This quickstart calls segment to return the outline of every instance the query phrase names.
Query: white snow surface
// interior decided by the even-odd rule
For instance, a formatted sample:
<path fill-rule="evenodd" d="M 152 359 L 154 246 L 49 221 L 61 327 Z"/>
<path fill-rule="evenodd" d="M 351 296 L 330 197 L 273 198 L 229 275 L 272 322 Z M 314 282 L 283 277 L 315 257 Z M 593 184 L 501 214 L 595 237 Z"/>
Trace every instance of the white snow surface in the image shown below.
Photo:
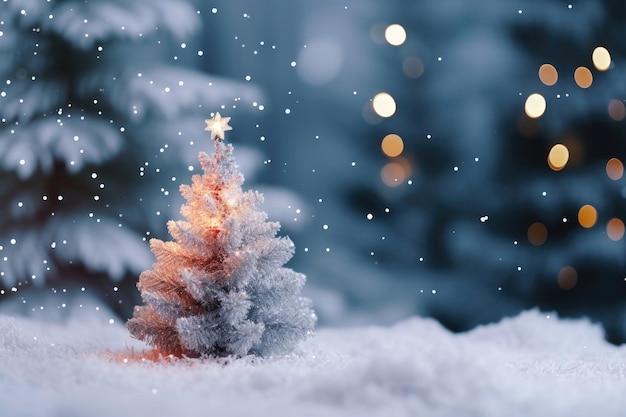
<path fill-rule="evenodd" d="M 431 319 L 412 318 L 389 327 L 368 327 L 336 329 L 318 329 L 315 336 L 302 343 L 297 352 L 277 358 L 176 359 L 157 362 L 139 359 L 145 346 L 130 338 L 120 323 L 109 324 L 110 314 L 104 311 L 94 315 L 75 315 L 63 324 L 44 323 L 31 318 L 0 315 L 0 416 L 21 416 L 72 417 L 85 416 L 190 416 L 195 415 L 244 416 L 548 416 L 626 416 L 626 348 L 613 346 L 604 341 L 602 329 L 586 320 L 566 320 L 533 309 L 514 317 L 461 334 L 453 334 Z M 131 358 L 131 348 L 135 353 L 134 359 L 125 363 L 124 358 Z"/>

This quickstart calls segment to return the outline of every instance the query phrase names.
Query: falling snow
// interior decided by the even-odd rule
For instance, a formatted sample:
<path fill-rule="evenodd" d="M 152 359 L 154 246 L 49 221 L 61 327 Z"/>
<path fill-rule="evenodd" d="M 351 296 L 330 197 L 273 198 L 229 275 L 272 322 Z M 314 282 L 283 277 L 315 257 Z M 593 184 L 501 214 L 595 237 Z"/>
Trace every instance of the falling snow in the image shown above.
<path fill-rule="evenodd" d="M 437 0 L 426 0 L 409 7 L 325 1 L 282 5 L 224 2 L 218 6 L 175 0 L 116 2 L 110 14 L 101 13 L 102 0 L 71 7 L 72 2 L 0 3 L 0 49 L 24 53 L 4 54 L 0 69 L 0 307 L 18 300 L 32 311 L 70 310 L 66 301 L 50 305 L 38 301 L 41 293 L 79 280 L 85 291 L 115 305 L 108 294 L 130 295 L 136 276 L 154 261 L 147 248 L 151 237 L 164 237 L 166 220 L 179 218 L 178 187 L 200 169 L 193 157 L 208 144 L 201 137 L 204 122 L 218 111 L 233 116 L 231 137 L 248 184 L 263 191 L 270 220 L 279 220 L 298 248 L 293 261 L 309 275 L 309 290 L 323 324 L 399 323 L 394 327 L 354 330 L 356 340 L 371 340 L 376 330 L 398 346 L 407 341 L 397 329 L 409 329 L 434 337 L 437 342 L 479 350 L 481 329 L 457 337 L 416 319 L 414 326 L 399 321 L 416 314 L 442 317 L 454 328 L 465 329 L 517 313 L 520 305 L 546 305 L 603 322 L 611 340 L 626 341 L 620 295 L 624 287 L 624 143 L 626 112 L 618 33 L 626 20 L 605 1 L 570 4 L 549 0 L 512 4 L 483 0 L 480 7 L 443 7 Z M 291 374 L 282 361 L 262 365 L 280 369 L 278 380 L 246 361 L 224 372 L 253 374 L 239 387 L 252 393 L 259 380 L 270 381 L 269 390 L 287 390 L 285 415 L 308 401 L 327 414 L 361 414 L 368 401 L 415 414 L 457 415 L 450 395 L 475 400 L 468 390 L 482 384 L 476 415 L 500 415 L 524 404 L 536 415 L 604 413 L 618 416 L 620 401 L 599 401 L 622 385 L 622 368 L 595 355 L 592 364 L 552 339 L 534 355 L 495 343 L 496 357 L 508 366 L 493 373 L 450 347 L 448 360 L 419 361 L 406 351 L 407 370 L 374 348 L 357 357 L 358 344 L 343 343 L 342 333 L 322 329 L 319 341 L 304 348 Z M 120 411 L 136 415 L 131 398 L 162 398 L 172 382 L 159 373 L 122 394 L 102 381 L 118 374 L 97 357 L 89 356 L 106 374 L 91 387 L 121 398 Z M 38 350 L 42 363 L 56 352 L 88 352 L 76 326 L 82 312 L 62 332 L 77 345 L 48 335 L 56 350 Z M 498 324 L 498 339 L 533 343 L 519 335 L 543 323 L 528 315 L 515 324 Z M 34 389 L 60 410 L 75 386 L 61 385 L 61 396 L 54 396 L 55 380 L 52 376 Z M 118 316 L 99 321 L 115 336 L 95 342 L 103 351 L 123 339 Z M 76 387 L 84 396 L 69 413 L 81 414 L 88 401 L 105 404 L 85 387 Z M 565 38 L 578 53 L 547 51 L 544 46 Z M 37 323 L 20 322 L 21 326 L 41 341 L 45 332 Z M 167 414 L 174 404 L 148 404 L 152 415 Z M 573 377 L 577 395 L 566 396 L 560 380 Z M 64 358 L 81 379 L 86 368 L 72 356 Z M 295 388 L 283 382 L 299 377 L 298 371 L 312 377 Z M 620 352 L 595 337 L 596 352 Z M 570 323 L 551 318 L 567 341 Z M 407 336 L 409 343 L 432 353 L 440 345 L 419 345 Z M 257 406 L 271 406 L 261 395 L 253 394 Z M 501 387 L 491 382 L 500 375 L 510 376 Z M 231 400 L 229 390 L 218 382 L 218 391 Z M 540 379 L 536 387 L 524 382 L 527 376 Z M 35 366 L 18 354 L 20 367 Z M 127 316 L 131 304 L 114 307 Z M 587 334 L 581 321 L 572 333 Z M 393 134 L 395 146 L 382 145 Z M 177 390 L 191 398 L 197 391 Z M 584 379 L 606 381 L 593 386 Z M 255 407 L 245 402 L 240 413 Z M 467 370 L 455 373 L 455 362 Z"/>

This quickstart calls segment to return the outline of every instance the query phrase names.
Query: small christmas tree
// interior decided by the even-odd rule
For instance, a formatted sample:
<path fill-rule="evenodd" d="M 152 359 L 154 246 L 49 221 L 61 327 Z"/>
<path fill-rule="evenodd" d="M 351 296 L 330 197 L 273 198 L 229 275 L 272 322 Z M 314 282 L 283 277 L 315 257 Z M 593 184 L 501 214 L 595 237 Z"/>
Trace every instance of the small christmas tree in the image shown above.
<path fill-rule="evenodd" d="M 294 245 L 288 237 L 275 237 L 281 224 L 267 221 L 267 214 L 257 209 L 264 199 L 261 193 L 241 190 L 244 179 L 232 155 L 233 146 L 222 142 L 230 118 L 217 114 L 206 122 L 216 149 L 211 156 L 200 151 L 199 158 L 204 174 L 193 176 L 191 185 L 181 185 L 180 192 L 187 201 L 180 210 L 186 221 L 168 221 L 168 229 L 175 241 L 151 240 L 151 248 L 157 260 L 152 269 L 141 273 L 138 285 L 145 305 L 136 307 L 133 318 L 126 324 L 131 335 L 146 342 L 165 354 L 192 356 L 209 355 L 264 355 L 285 353 L 312 332 L 316 319 L 310 300 L 299 295 L 306 276 L 283 266 L 293 255 Z"/>

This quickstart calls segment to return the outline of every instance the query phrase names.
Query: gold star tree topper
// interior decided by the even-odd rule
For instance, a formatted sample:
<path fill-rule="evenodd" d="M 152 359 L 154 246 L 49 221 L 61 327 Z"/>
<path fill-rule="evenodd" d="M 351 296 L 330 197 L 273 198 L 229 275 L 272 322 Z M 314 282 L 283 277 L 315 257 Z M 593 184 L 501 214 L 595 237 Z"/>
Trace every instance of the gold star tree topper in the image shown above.
<path fill-rule="evenodd" d="M 232 130 L 232 127 L 228 125 L 229 120 L 230 122 L 231 117 L 223 117 L 223 119 L 218 111 L 213 118 L 204 120 L 206 124 L 205 131 L 211 131 L 211 139 L 215 139 L 224 140 L 224 132 L 227 131 Z"/>

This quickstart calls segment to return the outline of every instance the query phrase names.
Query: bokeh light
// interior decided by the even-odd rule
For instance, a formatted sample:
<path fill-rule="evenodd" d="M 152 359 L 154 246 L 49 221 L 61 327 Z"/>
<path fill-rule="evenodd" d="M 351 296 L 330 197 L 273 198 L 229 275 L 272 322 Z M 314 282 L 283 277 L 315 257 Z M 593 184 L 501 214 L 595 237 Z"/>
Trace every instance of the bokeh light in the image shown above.
<path fill-rule="evenodd" d="M 385 92 L 380 92 L 374 96 L 372 102 L 372 106 L 376 114 L 384 118 L 392 117 L 396 110 L 396 105 L 395 101 L 392 96 Z"/>
<path fill-rule="evenodd" d="M 596 224 L 597 220 L 597 210 L 591 205 L 583 205 L 578 212 L 578 221 L 581 226 L 585 228 L 591 228 Z"/>
<path fill-rule="evenodd" d="M 402 184 L 407 180 L 410 175 L 411 171 L 410 163 L 405 158 L 399 157 L 388 163 L 382 168 L 381 173 L 381 179 L 384 184 L 390 187 L 396 187 Z"/>
<path fill-rule="evenodd" d="M 528 239 L 533 245 L 538 246 L 544 244 L 548 236 L 548 232 L 546 227 L 543 223 L 539 222 L 535 222 L 528 228 L 527 235 Z"/>
<path fill-rule="evenodd" d="M 570 290 L 576 286 L 578 280 L 578 276 L 577 272 L 573 267 L 569 266 L 564 266 L 559 272 L 557 278 L 557 282 L 560 288 L 566 290 Z"/>
<path fill-rule="evenodd" d="M 609 51 L 605 48 L 600 46 L 595 48 L 592 54 L 592 60 L 594 65 L 597 70 L 601 71 L 605 71 L 609 69 L 611 64 L 611 57 Z"/>
<path fill-rule="evenodd" d="M 406 40 L 406 32 L 402 25 L 396 24 L 390 24 L 385 30 L 385 39 L 390 45 L 397 46 L 402 45 Z"/>
<path fill-rule="evenodd" d="M 616 99 L 614 99 L 609 102 L 608 107 L 608 111 L 609 115 L 613 120 L 618 121 L 623 121 L 626 116 L 626 108 L 623 102 Z"/>
<path fill-rule="evenodd" d="M 344 63 L 344 53 L 341 42 L 329 37 L 319 37 L 312 40 L 304 47 L 300 51 L 298 55 L 296 71 L 300 78 L 305 82 L 312 85 L 321 85 L 328 84 L 340 74 Z"/>
<path fill-rule="evenodd" d="M 424 64 L 419 58 L 411 56 L 406 58 L 403 62 L 402 68 L 405 75 L 410 78 L 419 78 L 424 72 Z"/>
<path fill-rule="evenodd" d="M 613 180 L 616 181 L 622 178 L 624 171 L 624 167 L 622 161 L 617 158 L 610 158 L 606 165 L 606 172 L 608 177 Z"/>
<path fill-rule="evenodd" d="M 371 125 L 379 125 L 382 121 L 381 117 L 376 114 L 373 108 L 371 100 L 363 104 L 362 111 L 362 116 L 364 121 Z"/>
<path fill-rule="evenodd" d="M 625 232 L 625 228 L 624 224 L 622 220 L 618 218 L 613 218 L 607 223 L 606 230 L 607 234 L 609 238 L 614 241 L 617 241 L 623 238 Z"/>
<path fill-rule="evenodd" d="M 591 72 L 588 68 L 581 66 L 576 69 L 574 73 L 574 77 L 576 84 L 580 87 L 585 89 L 591 86 L 593 82 L 593 76 Z"/>
<path fill-rule="evenodd" d="M 537 93 L 532 93 L 527 99 L 525 103 L 525 113 L 531 118 L 537 118 L 543 115 L 546 109 L 546 100 L 542 95 Z"/>
<path fill-rule="evenodd" d="M 567 163 L 569 159 L 569 150 L 565 145 L 561 144 L 555 144 L 551 149 L 548 156 L 548 164 L 551 169 L 555 171 L 559 171 L 563 169 Z"/>
<path fill-rule="evenodd" d="M 557 83 L 558 77 L 558 73 L 556 69 L 553 65 L 549 64 L 544 64 L 540 66 L 538 73 L 540 79 L 542 83 L 548 86 L 552 86 Z"/>
<path fill-rule="evenodd" d="M 385 43 L 385 35 L 384 37 L 385 30 L 387 26 L 385 23 L 377 23 L 371 27 L 370 32 L 370 36 L 374 43 L 379 44 L 381 45 Z"/>
<path fill-rule="evenodd" d="M 387 134 L 383 139 L 381 144 L 381 148 L 384 154 L 389 157 L 395 157 L 399 156 L 402 152 L 404 148 L 404 144 L 402 139 L 399 135 L 395 134 Z"/>

